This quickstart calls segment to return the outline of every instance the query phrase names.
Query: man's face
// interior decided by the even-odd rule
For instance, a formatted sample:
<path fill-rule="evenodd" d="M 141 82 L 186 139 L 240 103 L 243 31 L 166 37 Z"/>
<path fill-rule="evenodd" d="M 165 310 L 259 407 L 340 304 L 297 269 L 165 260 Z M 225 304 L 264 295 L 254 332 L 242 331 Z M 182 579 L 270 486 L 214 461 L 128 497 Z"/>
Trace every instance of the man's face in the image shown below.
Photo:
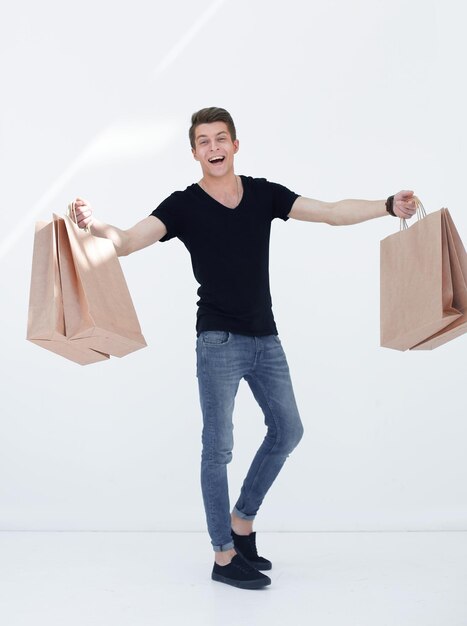
<path fill-rule="evenodd" d="M 239 145 L 239 140 L 232 141 L 226 122 L 218 122 L 201 124 L 195 128 L 195 146 L 192 150 L 193 155 L 196 160 L 200 162 L 204 176 L 211 176 L 218 177 L 223 176 L 233 170 L 234 154 L 238 151 Z"/>

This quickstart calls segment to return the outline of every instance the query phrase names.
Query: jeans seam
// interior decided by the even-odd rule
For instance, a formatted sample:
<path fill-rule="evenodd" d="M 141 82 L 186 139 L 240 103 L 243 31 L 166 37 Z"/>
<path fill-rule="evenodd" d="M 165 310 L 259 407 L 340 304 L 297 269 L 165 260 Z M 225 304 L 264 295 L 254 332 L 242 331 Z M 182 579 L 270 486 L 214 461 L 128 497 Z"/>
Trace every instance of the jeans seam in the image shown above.
<path fill-rule="evenodd" d="M 251 374 L 252 378 L 254 377 L 261 392 L 262 393 L 276 427 L 277 437 L 276 435 L 276 440 L 266 456 L 265 455 L 261 462 L 251 483 L 249 491 L 253 491 L 253 488 L 257 480 L 259 474 L 265 462 L 267 461 L 268 455 L 272 453 L 279 443 L 281 438 L 281 431 L 279 427 L 279 423 L 269 403 L 268 399 L 261 382 L 259 378 Z"/>
<path fill-rule="evenodd" d="M 206 356 L 203 349 L 201 349 L 201 357 L 203 369 L 202 374 L 202 379 L 207 388 L 206 389 L 206 401 L 207 405 L 205 409 L 206 414 L 210 414 L 209 410 L 209 406 L 211 403 L 211 395 L 206 373 L 207 371 L 206 362 Z M 210 473 L 208 471 L 208 476 L 209 508 L 209 515 L 210 519 L 214 519 L 214 511 L 212 493 L 213 493 L 211 477 Z M 214 429 L 211 422 L 208 423 L 207 433 L 208 439 L 212 441 L 212 438 L 214 433 Z M 212 454 L 213 447 L 211 447 L 210 454 Z M 202 446 L 204 449 L 204 442 Z M 212 458 L 208 460 L 212 460 Z"/>
<path fill-rule="evenodd" d="M 206 404 L 205 411 L 207 415 L 211 414 L 210 408 L 212 403 L 211 389 L 209 384 L 208 375 L 209 368 L 207 366 L 207 355 L 204 349 L 201 347 L 201 357 L 203 369 L 202 373 L 202 379 L 205 385 L 205 392 Z M 210 510 L 205 512 L 208 514 L 208 519 L 214 520 L 216 511 L 214 503 L 215 498 L 213 496 L 214 493 L 211 472 L 207 472 L 208 477 L 207 482 L 209 509 Z M 212 463 L 214 460 L 214 451 L 216 446 L 211 444 L 216 438 L 216 428 L 212 419 L 210 419 L 208 423 L 207 434 L 208 439 L 211 443 L 210 448 L 210 455 L 207 461 Z M 215 544 L 215 545 L 220 547 L 222 552 L 222 546 L 228 545 L 230 542 L 225 543 Z M 204 442 L 202 445 L 204 451 Z M 204 418 L 203 420 L 203 428 L 204 426 Z"/>

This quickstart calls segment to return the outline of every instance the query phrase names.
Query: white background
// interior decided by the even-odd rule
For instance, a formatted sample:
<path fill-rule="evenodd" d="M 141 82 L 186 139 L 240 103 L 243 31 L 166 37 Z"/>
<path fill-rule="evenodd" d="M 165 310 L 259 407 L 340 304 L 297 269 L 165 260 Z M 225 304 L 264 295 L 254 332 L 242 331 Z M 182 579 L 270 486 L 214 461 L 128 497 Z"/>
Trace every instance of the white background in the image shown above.
<path fill-rule="evenodd" d="M 3 2 L 0 15 L 0 150 L 1 210 L 0 273 L 2 328 L 0 467 L 0 529 L 205 530 L 199 480 L 201 416 L 195 372 L 196 288 L 188 253 L 179 240 L 156 245 L 121 260 L 149 347 L 124 358 L 83 368 L 25 341 L 34 222 L 65 211 L 67 203 L 79 194 L 91 201 L 98 218 L 126 229 L 147 215 L 170 193 L 200 179 L 200 167 L 191 157 L 187 135 L 191 112 L 206 106 L 222 106 L 233 114 L 241 144 L 235 171 L 282 183 L 302 195 L 329 201 L 345 198 L 382 199 L 402 189 L 413 189 L 430 212 L 447 205 L 462 237 L 467 238 L 465 199 L 466 94 L 465 89 L 465 10 L 461 0 L 331 0 L 319 2 L 255 0 L 193 1 L 72 2 Z M 374 530 L 467 529 L 466 468 L 465 336 L 430 352 L 397 352 L 379 347 L 379 241 L 399 228 L 398 221 L 388 217 L 349 227 L 336 228 L 291 220 L 272 222 L 270 271 L 274 313 L 288 360 L 306 433 L 265 500 L 257 526 L 267 530 Z M 243 380 L 236 400 L 234 460 L 229 467 L 232 501 L 263 434 L 262 414 Z"/>

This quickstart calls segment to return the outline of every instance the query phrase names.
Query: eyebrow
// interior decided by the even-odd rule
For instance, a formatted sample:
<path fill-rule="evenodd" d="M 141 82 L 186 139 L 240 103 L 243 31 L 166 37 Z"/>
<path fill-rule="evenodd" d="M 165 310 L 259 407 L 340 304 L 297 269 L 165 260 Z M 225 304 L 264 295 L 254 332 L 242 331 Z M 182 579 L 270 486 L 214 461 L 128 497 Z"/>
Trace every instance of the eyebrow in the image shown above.
<path fill-rule="evenodd" d="M 208 137 L 208 136 L 204 134 L 199 134 L 196 139 L 199 140 L 197 139 Z M 221 131 L 217 133 L 216 136 L 218 136 L 222 134 L 227 134 L 227 131 Z"/>

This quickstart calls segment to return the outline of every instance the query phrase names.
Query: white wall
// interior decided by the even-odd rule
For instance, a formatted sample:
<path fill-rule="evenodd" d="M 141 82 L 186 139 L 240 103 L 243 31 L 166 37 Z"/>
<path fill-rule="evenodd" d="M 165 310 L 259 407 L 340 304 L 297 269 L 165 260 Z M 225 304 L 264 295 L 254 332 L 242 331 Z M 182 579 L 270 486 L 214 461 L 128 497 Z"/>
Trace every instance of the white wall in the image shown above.
<path fill-rule="evenodd" d="M 201 419 L 195 370 L 196 286 L 187 252 L 179 240 L 157 245 L 121 260 L 149 347 L 122 359 L 82 368 L 25 341 L 34 222 L 64 211 L 76 194 L 91 200 L 98 218 L 126 229 L 144 217 L 168 194 L 200 179 L 199 165 L 191 158 L 187 137 L 191 112 L 205 106 L 223 106 L 234 115 L 241 144 L 236 172 L 280 182 L 301 194 L 325 200 L 348 198 L 382 199 L 401 189 L 414 189 L 429 212 L 447 205 L 465 241 L 467 237 L 464 182 L 466 127 L 464 5 L 453 0 L 334 0 L 323 2 L 252 0 L 196 0 L 67 3 L 30 1 L 2 6 L 0 20 L 1 116 L 0 120 L 2 333 L 0 467 L 0 528 L 5 529 L 205 529 L 198 475 Z M 289 363 L 306 434 L 264 503 L 257 527 L 270 530 L 467 529 L 466 476 L 465 336 L 431 352 L 400 353 L 379 347 L 379 240 L 397 230 L 398 222 L 390 217 L 340 229 L 294 221 L 273 221 L 270 270 L 275 317 Z M 243 380 L 235 408 L 235 449 L 230 471 L 232 501 L 263 433 L 262 414 Z"/>

